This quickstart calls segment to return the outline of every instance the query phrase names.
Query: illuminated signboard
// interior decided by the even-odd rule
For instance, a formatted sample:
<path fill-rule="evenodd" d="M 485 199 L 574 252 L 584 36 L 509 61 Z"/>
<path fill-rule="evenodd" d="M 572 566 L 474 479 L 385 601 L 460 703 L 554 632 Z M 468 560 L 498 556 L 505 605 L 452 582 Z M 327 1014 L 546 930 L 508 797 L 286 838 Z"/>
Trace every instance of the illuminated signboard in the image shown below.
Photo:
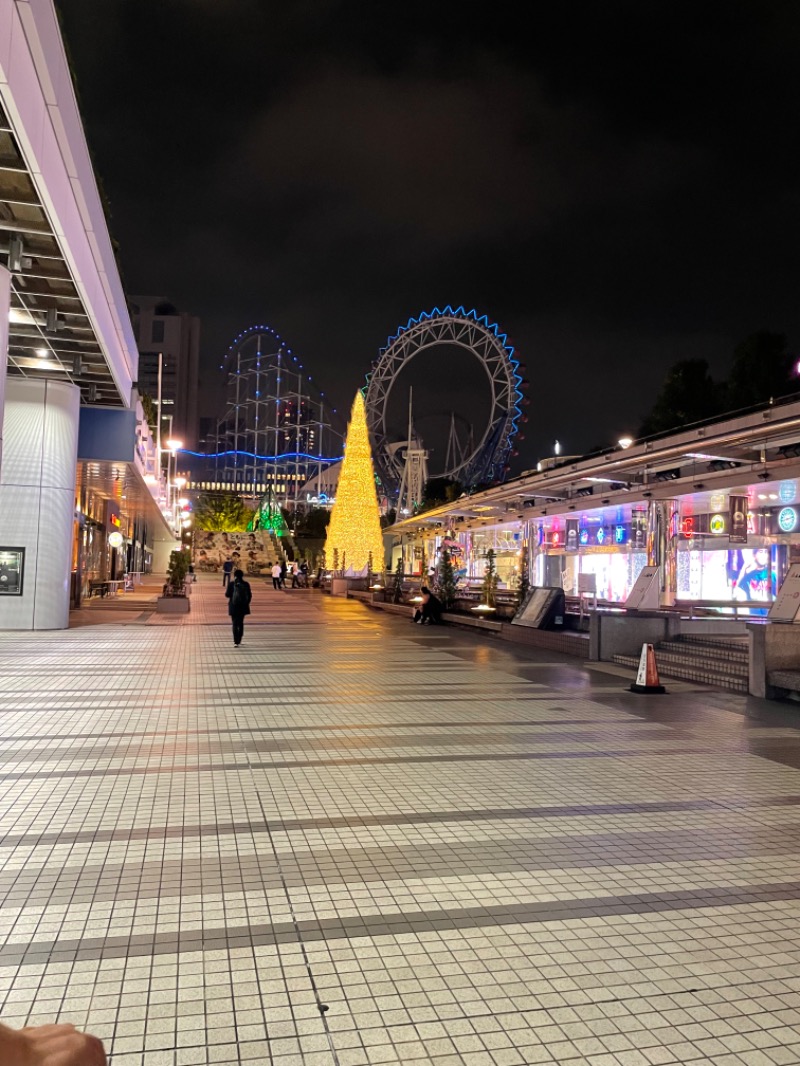
<path fill-rule="evenodd" d="M 109 534 L 108 539 L 108 544 L 113 548 L 118 548 L 122 546 L 124 538 L 120 532 L 116 531 Z"/>
<path fill-rule="evenodd" d="M 709 527 L 711 534 L 716 535 L 724 534 L 726 526 L 726 519 L 724 515 L 720 514 L 713 514 L 710 519 Z"/>
<path fill-rule="evenodd" d="M 795 500 L 796 496 L 796 481 L 781 481 L 779 488 L 779 497 L 782 502 L 789 503 Z"/>
<path fill-rule="evenodd" d="M 589 533 L 588 529 L 581 529 L 579 536 L 579 541 L 581 545 L 587 545 L 589 540 Z"/>
<path fill-rule="evenodd" d="M 693 537 L 695 528 L 693 516 L 685 516 L 681 522 L 681 532 L 684 537 L 688 539 Z"/>
<path fill-rule="evenodd" d="M 605 531 L 603 527 L 597 528 L 596 538 L 598 545 L 602 545 L 605 541 L 606 537 Z"/>
<path fill-rule="evenodd" d="M 778 515 L 778 525 L 781 531 L 785 533 L 793 532 L 796 528 L 798 523 L 798 511 L 793 507 L 786 507 L 782 508 Z"/>
<path fill-rule="evenodd" d="M 627 528 L 623 525 L 618 525 L 614 527 L 614 540 L 615 544 L 620 545 L 627 543 Z"/>
<path fill-rule="evenodd" d="M 21 596 L 23 587 L 25 547 L 0 547 L 0 596 Z"/>
<path fill-rule="evenodd" d="M 121 526 L 120 508 L 116 502 L 112 500 L 105 500 L 105 525 L 107 530 L 119 530 Z"/>

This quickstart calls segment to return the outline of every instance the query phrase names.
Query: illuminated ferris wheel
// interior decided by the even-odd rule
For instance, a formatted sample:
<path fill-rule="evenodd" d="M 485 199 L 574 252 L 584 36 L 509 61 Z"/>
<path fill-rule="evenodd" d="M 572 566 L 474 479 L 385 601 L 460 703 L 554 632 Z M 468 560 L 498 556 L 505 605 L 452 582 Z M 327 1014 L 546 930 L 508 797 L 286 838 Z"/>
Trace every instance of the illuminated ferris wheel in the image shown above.
<path fill-rule="evenodd" d="M 466 487 L 504 479 L 520 421 L 524 419 L 520 406 L 527 402 L 520 388 L 526 384 L 519 372 L 521 368 L 505 335 L 486 317 L 460 307 L 455 310 L 448 305 L 443 309 L 436 308 L 408 321 L 388 342 L 373 365 L 365 397 L 368 423 L 376 461 L 384 477 L 395 486 L 401 483 L 405 456 L 389 426 L 389 398 L 401 372 L 418 356 L 429 355 L 438 347 L 460 350 L 464 357 L 478 360 L 485 373 L 485 386 L 489 400 L 488 416 L 481 426 L 471 426 L 468 435 L 459 435 L 456 420 L 463 421 L 454 411 L 451 416 L 451 432 L 443 468 L 436 471 L 436 476 L 458 481 Z"/>

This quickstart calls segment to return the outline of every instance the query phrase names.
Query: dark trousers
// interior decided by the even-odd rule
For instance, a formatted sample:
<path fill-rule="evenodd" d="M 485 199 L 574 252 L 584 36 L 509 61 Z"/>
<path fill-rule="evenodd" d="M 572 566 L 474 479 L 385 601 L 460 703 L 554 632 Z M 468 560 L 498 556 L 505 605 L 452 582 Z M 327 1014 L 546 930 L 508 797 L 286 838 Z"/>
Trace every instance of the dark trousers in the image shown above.
<path fill-rule="evenodd" d="M 235 645 L 239 645 L 242 639 L 244 630 L 244 615 L 239 613 L 231 615 L 233 639 Z"/>
<path fill-rule="evenodd" d="M 281 585 L 281 577 L 272 577 L 273 584 L 273 588 L 280 591 Z"/>
<path fill-rule="evenodd" d="M 224 589 L 229 583 L 231 578 L 230 572 L 223 572 L 223 580 L 222 584 Z"/>

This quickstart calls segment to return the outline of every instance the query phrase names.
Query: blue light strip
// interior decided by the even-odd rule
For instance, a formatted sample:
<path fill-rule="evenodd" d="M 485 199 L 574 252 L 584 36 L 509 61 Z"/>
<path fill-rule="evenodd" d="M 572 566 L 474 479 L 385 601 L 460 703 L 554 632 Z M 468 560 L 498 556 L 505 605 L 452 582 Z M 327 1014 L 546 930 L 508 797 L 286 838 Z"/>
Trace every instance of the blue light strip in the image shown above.
<path fill-rule="evenodd" d="M 203 453 L 192 451 L 188 449 L 178 449 L 179 453 L 206 459 L 215 459 L 230 456 L 238 455 L 265 461 L 276 461 L 287 459 L 305 458 L 312 461 L 328 463 L 334 463 L 342 460 L 344 456 L 332 457 L 327 457 L 298 452 L 289 452 L 276 455 L 260 455 L 249 451 L 233 450 L 214 453 Z"/>

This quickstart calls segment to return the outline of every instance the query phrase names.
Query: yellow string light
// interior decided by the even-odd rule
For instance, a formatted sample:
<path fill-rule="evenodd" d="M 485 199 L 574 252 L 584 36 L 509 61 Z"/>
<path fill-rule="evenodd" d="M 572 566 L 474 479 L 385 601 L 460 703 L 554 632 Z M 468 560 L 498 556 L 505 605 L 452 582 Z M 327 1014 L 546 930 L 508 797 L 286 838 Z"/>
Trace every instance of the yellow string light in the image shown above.
<path fill-rule="evenodd" d="M 343 559 L 345 568 L 360 571 L 369 565 L 371 554 L 373 570 L 383 571 L 385 565 L 383 540 L 372 456 L 369 439 L 363 395 L 359 389 L 353 403 L 345 445 L 344 456 L 337 486 L 335 499 L 327 532 L 325 549 L 328 565 L 332 564 L 334 549 L 338 552 L 339 562 Z"/>

